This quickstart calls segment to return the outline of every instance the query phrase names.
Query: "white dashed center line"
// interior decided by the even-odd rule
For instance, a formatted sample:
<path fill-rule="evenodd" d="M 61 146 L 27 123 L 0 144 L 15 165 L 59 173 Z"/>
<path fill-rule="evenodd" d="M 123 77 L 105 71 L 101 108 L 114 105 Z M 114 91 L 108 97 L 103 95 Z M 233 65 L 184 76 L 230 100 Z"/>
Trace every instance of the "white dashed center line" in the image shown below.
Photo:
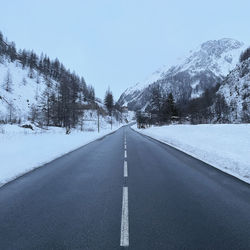
<path fill-rule="evenodd" d="M 129 228 L 128 211 L 128 187 L 123 187 L 123 191 L 122 208 L 121 226 L 121 231 L 120 246 L 127 247 L 129 246 Z"/>
<path fill-rule="evenodd" d="M 127 165 L 127 161 L 124 161 L 124 177 L 128 177 L 128 170 Z"/>
<path fill-rule="evenodd" d="M 126 184 L 123 188 L 122 205 L 121 224 L 120 247 L 128 247 L 129 245 L 129 223 L 128 204 L 128 188 Z M 128 175 L 127 153 L 126 136 L 126 134 L 125 133 L 124 140 L 124 178 L 127 178 L 128 176 Z M 126 183 L 125 181 L 124 184 Z"/>

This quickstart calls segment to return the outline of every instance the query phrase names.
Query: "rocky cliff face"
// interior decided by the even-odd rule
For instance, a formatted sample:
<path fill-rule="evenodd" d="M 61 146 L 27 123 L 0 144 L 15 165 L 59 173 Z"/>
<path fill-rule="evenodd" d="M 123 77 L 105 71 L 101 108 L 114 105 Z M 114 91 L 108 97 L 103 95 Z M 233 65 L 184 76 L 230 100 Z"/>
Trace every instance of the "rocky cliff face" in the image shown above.
<path fill-rule="evenodd" d="M 229 108 L 229 116 L 228 118 L 230 122 L 250 122 L 250 57 L 248 59 L 237 65 L 233 71 L 231 71 L 229 75 L 225 78 L 220 87 L 217 93 L 224 97 L 227 104 Z"/>

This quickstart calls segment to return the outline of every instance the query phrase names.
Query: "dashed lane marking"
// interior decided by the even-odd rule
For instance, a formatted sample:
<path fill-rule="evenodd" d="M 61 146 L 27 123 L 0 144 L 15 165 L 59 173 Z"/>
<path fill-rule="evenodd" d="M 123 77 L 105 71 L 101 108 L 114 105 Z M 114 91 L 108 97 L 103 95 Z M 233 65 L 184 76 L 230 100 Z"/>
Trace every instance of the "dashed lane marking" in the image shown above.
<path fill-rule="evenodd" d="M 128 177 L 128 172 L 127 161 L 124 161 L 124 177 Z"/>
<path fill-rule="evenodd" d="M 121 225 L 121 233 L 120 242 L 120 246 L 127 247 L 129 246 L 129 219 L 128 202 L 128 187 L 123 187 L 123 191 L 122 208 Z"/>

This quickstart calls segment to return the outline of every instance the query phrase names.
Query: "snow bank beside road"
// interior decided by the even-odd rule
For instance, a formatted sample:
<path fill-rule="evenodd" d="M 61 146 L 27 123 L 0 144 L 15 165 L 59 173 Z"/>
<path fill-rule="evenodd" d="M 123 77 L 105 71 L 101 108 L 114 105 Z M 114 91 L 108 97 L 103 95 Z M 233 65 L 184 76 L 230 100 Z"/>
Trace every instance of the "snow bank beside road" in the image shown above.
<path fill-rule="evenodd" d="M 96 131 L 92 132 L 84 131 L 86 132 L 77 131 L 73 131 L 68 135 L 65 134 L 65 129 L 59 128 L 51 128 L 46 131 L 36 128 L 35 131 L 28 129 L 21 128 L 16 125 L 0 125 L 0 186 L 17 177 L 27 172 L 67 153 L 84 145 L 108 134 L 116 130 L 111 131 L 110 128 L 102 129 L 100 133 Z"/>
<path fill-rule="evenodd" d="M 215 167 L 240 179 L 250 184 L 250 124 L 203 124 L 201 125 L 173 125 L 158 127 L 152 127 L 145 129 L 137 129 L 135 124 L 133 129 L 158 140 L 177 148 Z"/>

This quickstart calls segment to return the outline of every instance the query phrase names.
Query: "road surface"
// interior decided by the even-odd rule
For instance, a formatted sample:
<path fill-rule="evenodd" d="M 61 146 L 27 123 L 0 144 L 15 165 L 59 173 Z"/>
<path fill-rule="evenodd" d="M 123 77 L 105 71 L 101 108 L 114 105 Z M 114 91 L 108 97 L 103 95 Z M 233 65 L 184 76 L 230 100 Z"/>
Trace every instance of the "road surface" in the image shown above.
<path fill-rule="evenodd" d="M 128 127 L 124 127 L 112 134 L 87 145 L 52 162 L 0 188 L 0 249 L 92 249 L 166 249 L 250 249 L 250 186 L 196 159 L 166 145 L 136 133 Z"/>

